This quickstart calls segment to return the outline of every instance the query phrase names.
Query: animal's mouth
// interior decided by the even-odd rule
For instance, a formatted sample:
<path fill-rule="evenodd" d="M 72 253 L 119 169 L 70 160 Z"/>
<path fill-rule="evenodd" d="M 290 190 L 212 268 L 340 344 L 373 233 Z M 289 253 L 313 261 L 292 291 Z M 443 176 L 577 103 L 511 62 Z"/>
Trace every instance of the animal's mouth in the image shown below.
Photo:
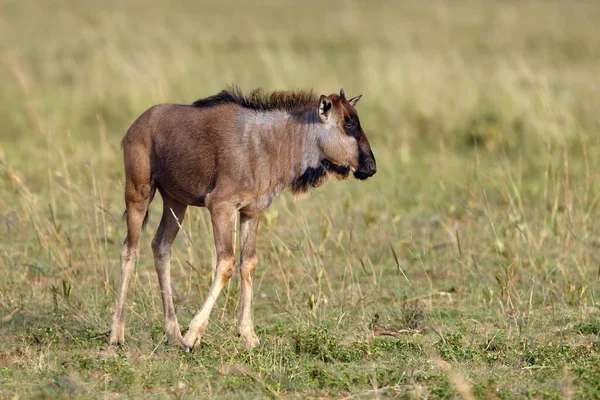
<path fill-rule="evenodd" d="M 372 174 L 366 173 L 362 171 L 358 170 L 359 171 L 353 171 L 354 177 L 360 180 L 365 180 L 372 176 Z"/>
<path fill-rule="evenodd" d="M 325 159 L 320 162 L 328 172 L 336 176 L 337 179 L 342 180 L 346 179 L 349 175 L 351 171 L 354 172 L 354 169 L 349 166 L 339 165 L 332 162 L 329 160 Z"/>
<path fill-rule="evenodd" d="M 353 173 L 354 177 L 360 180 L 365 180 L 372 176 L 375 172 L 366 171 L 362 169 L 358 169 L 348 165 L 342 165 L 336 164 L 329 160 L 325 159 L 321 161 L 321 163 L 328 173 L 335 175 L 338 180 L 343 180 L 347 179 L 351 171 Z"/>
<path fill-rule="evenodd" d="M 362 180 L 367 179 L 375 174 L 377 170 L 374 158 L 372 155 L 368 158 L 362 157 L 362 153 L 359 162 L 359 168 L 355 171 L 353 171 L 355 178 Z"/>

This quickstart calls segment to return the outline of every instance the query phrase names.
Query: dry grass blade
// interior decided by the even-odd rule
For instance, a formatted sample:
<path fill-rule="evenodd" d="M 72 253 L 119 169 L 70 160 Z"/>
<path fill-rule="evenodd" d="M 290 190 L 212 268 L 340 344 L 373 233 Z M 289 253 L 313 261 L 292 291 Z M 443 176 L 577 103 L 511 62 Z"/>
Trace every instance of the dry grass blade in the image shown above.
<path fill-rule="evenodd" d="M 396 265 L 398 270 L 403 276 L 408 284 L 412 287 L 412 284 L 404 272 L 400 265 L 400 263 L 396 253 L 392 245 L 390 245 L 390 248 Z"/>
<path fill-rule="evenodd" d="M 459 255 L 462 259 L 462 251 L 460 239 L 459 234 L 457 229 L 455 232 L 456 237 L 456 241 L 459 254 Z"/>
<path fill-rule="evenodd" d="M 416 335 L 421 333 L 421 331 L 416 329 L 402 329 L 395 331 L 396 330 L 379 329 L 377 330 L 372 331 L 372 335 L 375 337 L 380 336 L 386 336 L 399 337 L 405 335 Z"/>
<path fill-rule="evenodd" d="M 35 202 L 35 198 L 27 186 L 19 175 L 1 160 L 0 159 L 0 164 L 3 165 L 7 175 L 19 188 L 26 196 L 30 200 Z"/>

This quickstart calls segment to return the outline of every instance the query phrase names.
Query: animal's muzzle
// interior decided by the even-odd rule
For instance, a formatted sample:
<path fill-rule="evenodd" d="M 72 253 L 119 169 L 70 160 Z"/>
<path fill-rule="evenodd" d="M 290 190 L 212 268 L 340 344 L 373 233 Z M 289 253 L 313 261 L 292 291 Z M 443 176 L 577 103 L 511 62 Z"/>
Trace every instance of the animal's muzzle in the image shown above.
<path fill-rule="evenodd" d="M 358 179 L 364 180 L 372 176 L 377 172 L 376 163 L 375 159 L 371 150 L 365 151 L 361 149 L 359 156 L 359 166 L 358 170 L 354 172 L 354 176 Z"/>

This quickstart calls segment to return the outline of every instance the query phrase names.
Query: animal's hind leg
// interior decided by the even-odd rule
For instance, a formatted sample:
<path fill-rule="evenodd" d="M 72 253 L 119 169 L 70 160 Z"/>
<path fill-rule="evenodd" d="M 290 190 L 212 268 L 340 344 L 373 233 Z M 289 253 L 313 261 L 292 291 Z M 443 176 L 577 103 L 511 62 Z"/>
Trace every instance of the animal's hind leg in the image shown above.
<path fill-rule="evenodd" d="M 172 344 L 180 344 L 182 338 L 174 307 L 173 300 L 170 271 L 171 248 L 174 241 L 179 230 L 179 224 L 183 220 L 187 207 L 186 205 L 174 199 L 162 191 L 161 192 L 163 199 L 163 215 L 157 232 L 152 242 L 152 247 L 154 255 L 155 267 L 158 277 L 162 296 L 164 316 L 164 329 L 168 342 Z"/>
<path fill-rule="evenodd" d="M 124 307 L 130 279 L 136 263 L 139 253 L 139 243 L 143 222 L 149 205 L 152 200 L 155 190 L 150 181 L 150 172 L 148 167 L 147 174 L 137 174 L 135 182 L 129 175 L 127 178 L 125 193 L 127 228 L 127 236 L 124 243 L 121 254 L 121 275 L 116 307 L 112 322 L 110 339 L 110 343 L 116 345 L 120 345 L 124 343 Z"/>

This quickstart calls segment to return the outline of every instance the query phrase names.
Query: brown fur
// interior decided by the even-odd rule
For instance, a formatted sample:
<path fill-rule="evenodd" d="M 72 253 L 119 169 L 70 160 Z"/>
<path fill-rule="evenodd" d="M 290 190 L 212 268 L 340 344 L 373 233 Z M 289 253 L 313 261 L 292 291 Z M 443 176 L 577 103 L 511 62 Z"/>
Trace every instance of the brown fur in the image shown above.
<path fill-rule="evenodd" d="M 125 189 L 126 216 L 128 233 L 123 248 L 121 262 L 121 280 L 111 332 L 111 344 L 121 344 L 124 340 L 124 305 L 130 279 L 139 251 L 139 237 L 149 206 L 157 189 L 163 198 L 163 214 L 152 245 L 163 301 L 165 331 L 170 342 L 179 343 L 183 349 L 192 350 L 207 326 L 209 314 L 220 291 L 232 275 L 235 264 L 232 236 L 234 215 L 240 213 L 242 290 L 239 305 L 238 332 L 247 347 L 255 347 L 259 342 L 251 323 L 252 278 L 257 262 L 255 245 L 259 217 L 281 190 L 290 186 L 295 193 L 301 193 L 324 183 L 330 173 L 344 180 L 352 169 L 356 178 L 365 179 L 376 173 L 375 160 L 360 124 L 355 106 L 360 96 L 347 100 L 343 93 L 317 97 L 312 91 L 278 92 L 266 93 L 258 89 L 246 96 L 235 86 L 218 94 L 188 105 L 166 104 L 154 106 L 141 115 L 130 127 L 122 142 L 126 178 Z M 210 213 L 217 256 L 217 265 L 213 282 L 202 309 L 191 322 L 185 338 L 181 336 L 172 300 L 170 276 L 171 247 L 189 205 L 207 207 Z"/>

